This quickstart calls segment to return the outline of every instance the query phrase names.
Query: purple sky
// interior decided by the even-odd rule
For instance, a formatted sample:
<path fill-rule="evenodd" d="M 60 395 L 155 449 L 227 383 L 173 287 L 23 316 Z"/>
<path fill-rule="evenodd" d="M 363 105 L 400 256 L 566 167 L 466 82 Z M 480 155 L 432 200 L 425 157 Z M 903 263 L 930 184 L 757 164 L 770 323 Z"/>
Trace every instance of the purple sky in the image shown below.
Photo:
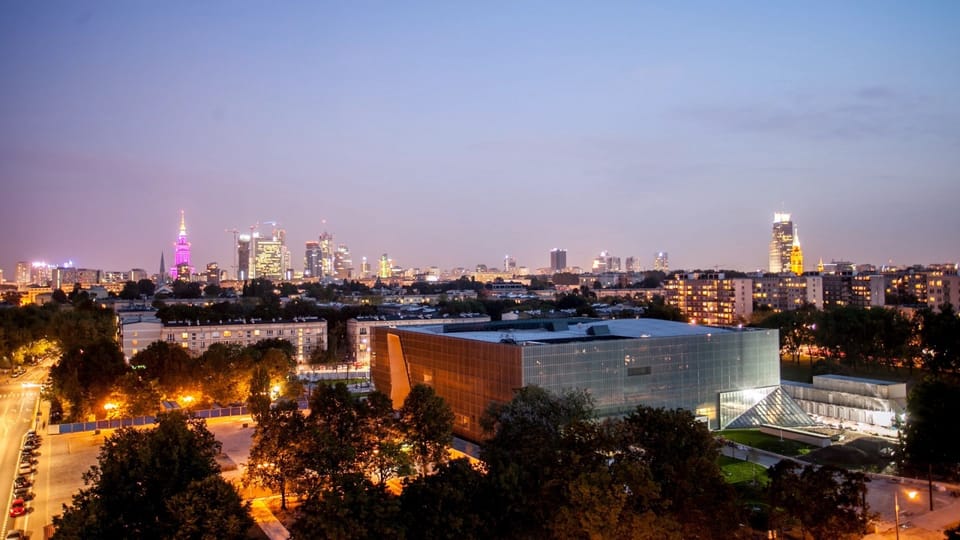
<path fill-rule="evenodd" d="M 960 260 L 960 3 L 956 2 L 532 2 L 340 3 L 8 1 L 0 6 L 0 179 L 2 191 L 0 266 L 11 281 L 16 260 L 75 261 L 79 266 L 119 271 L 139 266 L 155 273 L 162 250 L 171 264 L 180 208 L 185 210 L 195 265 L 232 266 L 232 229 L 274 219 L 286 228 L 295 268 L 302 268 L 303 244 L 325 229 L 350 246 L 355 263 L 387 253 L 401 266 L 499 264 L 507 253 L 531 269 L 548 265 L 550 248 L 566 247 L 569 264 L 586 266 L 601 249 L 651 265 L 655 251 L 667 250 L 673 267 L 765 267 L 773 212 L 792 212 L 811 269 L 818 258 L 861 262 L 928 263 Z"/>

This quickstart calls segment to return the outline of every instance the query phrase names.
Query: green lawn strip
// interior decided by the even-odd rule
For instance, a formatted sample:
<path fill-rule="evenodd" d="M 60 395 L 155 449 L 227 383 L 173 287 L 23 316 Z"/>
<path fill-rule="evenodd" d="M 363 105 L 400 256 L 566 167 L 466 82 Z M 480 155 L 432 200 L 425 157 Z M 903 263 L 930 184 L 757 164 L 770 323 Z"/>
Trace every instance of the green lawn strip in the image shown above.
<path fill-rule="evenodd" d="M 797 456 L 804 455 L 810 451 L 813 447 L 803 443 L 786 439 L 782 440 L 777 436 L 769 435 L 761 432 L 755 429 L 722 430 L 719 435 L 729 440 L 748 446 L 787 456 Z"/>
<path fill-rule="evenodd" d="M 751 483 L 755 480 L 759 485 L 764 485 L 769 481 L 766 468 L 757 464 L 732 458 L 725 456 L 719 456 L 719 465 L 726 481 L 731 484 Z"/>

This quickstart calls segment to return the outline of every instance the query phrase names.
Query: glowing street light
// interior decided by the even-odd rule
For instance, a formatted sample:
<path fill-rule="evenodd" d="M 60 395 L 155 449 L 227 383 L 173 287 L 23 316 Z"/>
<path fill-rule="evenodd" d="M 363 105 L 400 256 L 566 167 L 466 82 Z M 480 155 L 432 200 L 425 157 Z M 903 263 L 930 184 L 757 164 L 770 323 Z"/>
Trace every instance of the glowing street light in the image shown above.
<path fill-rule="evenodd" d="M 896 535 L 896 539 L 899 540 L 900 521 L 899 494 L 899 488 L 895 492 L 895 519 Z M 909 500 L 913 500 L 917 498 L 918 494 L 917 490 L 910 490 L 906 492 L 906 494 Z"/>

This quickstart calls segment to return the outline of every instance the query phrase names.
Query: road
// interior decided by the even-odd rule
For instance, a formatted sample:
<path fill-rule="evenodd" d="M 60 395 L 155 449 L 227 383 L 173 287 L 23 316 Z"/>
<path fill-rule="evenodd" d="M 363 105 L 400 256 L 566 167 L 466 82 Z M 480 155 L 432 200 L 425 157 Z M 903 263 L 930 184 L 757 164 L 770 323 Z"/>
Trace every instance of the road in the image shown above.
<path fill-rule="evenodd" d="M 35 427 L 40 391 L 39 383 L 48 376 L 46 367 L 37 366 L 27 370 L 27 373 L 17 378 L 12 378 L 8 375 L 3 375 L 0 384 L 0 412 L 2 416 L 0 423 L 0 465 L 0 485 L 5 490 L 2 537 L 10 530 L 24 528 L 24 522 L 29 519 L 29 515 L 16 518 L 9 518 L 9 510 L 13 497 L 13 481 L 16 477 L 19 464 L 20 448 L 26 432 Z"/>

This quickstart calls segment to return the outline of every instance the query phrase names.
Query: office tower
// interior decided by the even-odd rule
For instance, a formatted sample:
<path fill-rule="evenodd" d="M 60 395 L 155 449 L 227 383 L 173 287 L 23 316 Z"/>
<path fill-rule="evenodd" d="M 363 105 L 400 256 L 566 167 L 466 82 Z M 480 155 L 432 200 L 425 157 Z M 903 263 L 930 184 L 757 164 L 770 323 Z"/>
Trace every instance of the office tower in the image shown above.
<path fill-rule="evenodd" d="M 206 283 L 215 285 L 219 285 L 221 280 L 221 272 L 217 262 L 211 262 L 206 265 L 204 276 Z"/>
<path fill-rule="evenodd" d="M 517 267 L 516 259 L 508 255 L 505 255 L 504 260 L 504 272 L 506 273 L 515 272 Z"/>
<path fill-rule="evenodd" d="M 667 273 L 669 272 L 669 268 L 668 253 L 664 251 L 661 251 L 656 254 L 653 267 L 655 271 Z"/>
<path fill-rule="evenodd" d="M 803 255 L 799 240 L 798 232 L 795 228 L 790 257 L 790 272 L 796 275 L 802 275 L 804 271 L 803 266 Z"/>
<path fill-rule="evenodd" d="M 334 254 L 334 262 L 333 266 L 334 272 L 334 276 L 338 279 L 348 279 L 352 277 L 353 270 L 351 257 L 349 249 L 346 244 L 339 244 Z"/>
<path fill-rule="evenodd" d="M 601 251 L 599 255 L 593 260 L 592 269 L 594 273 L 615 272 L 621 272 L 621 261 L 620 257 L 612 256 L 608 251 Z"/>
<path fill-rule="evenodd" d="M 322 271 L 322 274 L 317 277 L 333 276 L 334 272 L 334 252 L 333 235 L 325 231 L 319 236 L 319 242 Z"/>
<path fill-rule="evenodd" d="M 181 210 L 179 231 L 175 245 L 175 265 L 169 269 L 170 279 L 175 279 L 189 280 L 192 273 L 193 275 L 193 268 L 190 264 L 190 243 L 187 238 L 184 211 Z"/>
<path fill-rule="evenodd" d="M 18 261 L 16 264 L 15 281 L 18 286 L 25 286 L 31 283 L 31 279 L 30 264 L 26 261 Z"/>
<path fill-rule="evenodd" d="M 278 228 L 275 223 L 270 237 L 262 236 L 256 231 L 252 238 L 253 248 L 252 259 L 253 265 L 252 278 L 261 278 L 273 281 L 282 281 L 286 274 L 286 270 L 290 268 L 289 259 L 289 253 L 285 245 L 285 230 Z"/>
<path fill-rule="evenodd" d="M 775 213 L 772 229 L 772 236 L 769 248 L 769 273 L 776 273 L 787 272 L 790 268 L 790 256 L 793 248 L 794 226 L 789 213 Z"/>
<path fill-rule="evenodd" d="M 248 234 L 240 234 L 237 238 L 237 279 L 242 281 L 253 278 L 250 273 L 251 271 L 251 265 L 250 265 L 252 250 L 252 235 Z"/>
<path fill-rule="evenodd" d="M 370 264 L 365 256 L 361 259 L 360 278 L 366 278 L 370 276 L 371 272 Z"/>
<path fill-rule="evenodd" d="M 304 268 L 304 277 L 322 277 L 322 269 L 320 243 L 316 241 L 307 241 L 305 245 Z"/>
<path fill-rule="evenodd" d="M 559 248 L 555 248 L 550 251 L 550 269 L 556 272 L 563 272 L 567 267 L 567 250 Z"/>
<path fill-rule="evenodd" d="M 385 279 L 391 277 L 391 267 L 390 262 L 386 253 L 385 253 L 380 257 L 379 264 L 379 268 L 378 277 Z"/>
<path fill-rule="evenodd" d="M 44 262 L 32 262 L 31 267 L 30 280 L 31 284 L 41 286 L 49 286 L 52 279 L 52 266 Z"/>

